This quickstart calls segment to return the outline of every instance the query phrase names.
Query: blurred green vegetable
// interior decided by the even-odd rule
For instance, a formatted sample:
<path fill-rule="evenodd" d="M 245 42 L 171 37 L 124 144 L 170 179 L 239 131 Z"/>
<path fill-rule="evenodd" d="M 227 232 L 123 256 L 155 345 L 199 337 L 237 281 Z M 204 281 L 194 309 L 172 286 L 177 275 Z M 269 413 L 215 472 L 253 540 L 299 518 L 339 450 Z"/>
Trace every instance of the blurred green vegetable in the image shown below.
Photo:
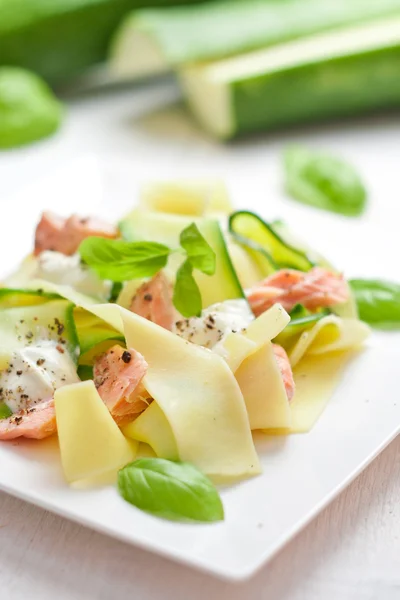
<path fill-rule="evenodd" d="M 11 65 L 20 66 L 36 72 L 52 83 L 61 82 L 71 77 L 81 74 L 84 70 L 105 60 L 110 39 L 123 16 L 135 8 L 178 4 L 184 2 L 191 2 L 199 0 L 0 0 L 0 65 Z"/>
<path fill-rule="evenodd" d="M 31 72 L 15 67 L 1 67 L 0 72 L 0 148 L 9 148 L 29 143 L 48 136 L 55 132 L 61 123 L 63 112 L 62 106 L 45 82 Z"/>
<path fill-rule="evenodd" d="M 254 131 L 275 129 L 279 127 L 337 117 L 359 115 L 372 110 L 400 106 L 400 15 L 383 21 L 356 25 L 315 35 L 234 57 L 205 64 L 185 65 L 179 74 L 189 104 L 200 123 L 215 136 L 225 139 Z"/>
<path fill-rule="evenodd" d="M 311 151 L 304 147 L 294 146 L 287 149 L 284 156 L 285 187 L 288 193 L 295 199 L 318 208 L 350 216 L 358 215 L 364 210 L 366 199 L 366 191 L 357 173 L 351 166 L 340 159 L 329 155 Z"/>
<path fill-rule="evenodd" d="M 400 284 L 382 280 L 354 279 L 349 282 L 357 303 L 360 319 L 366 322 L 373 327 L 384 329 L 400 329 Z"/>
<path fill-rule="evenodd" d="M 125 18 L 115 37 L 110 54 L 110 63 L 114 72 L 122 77 L 133 77 L 153 74 L 182 66 L 186 64 L 219 59 L 273 45 L 319 32 L 400 13 L 400 0 L 217 0 L 200 5 L 155 9 L 144 8 L 133 12 Z"/>

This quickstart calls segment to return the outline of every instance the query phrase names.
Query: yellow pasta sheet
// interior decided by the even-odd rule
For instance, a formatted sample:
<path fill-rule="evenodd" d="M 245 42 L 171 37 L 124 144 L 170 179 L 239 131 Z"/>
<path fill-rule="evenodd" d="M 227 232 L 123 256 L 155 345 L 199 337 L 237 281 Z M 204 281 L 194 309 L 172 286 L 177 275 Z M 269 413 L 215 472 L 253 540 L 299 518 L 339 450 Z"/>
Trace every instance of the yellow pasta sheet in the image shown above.
<path fill-rule="evenodd" d="M 207 475 L 219 477 L 243 477 L 260 472 L 259 461 L 254 447 L 244 400 L 239 387 L 230 369 L 223 359 L 208 350 L 190 343 L 146 320 L 116 305 L 99 305 L 88 308 L 116 328 L 124 332 L 127 344 L 143 354 L 150 366 L 143 382 L 147 390 L 158 404 L 169 423 L 178 448 L 179 458 L 197 465 Z"/>
<path fill-rule="evenodd" d="M 112 471 L 116 471 L 134 459 L 136 454 L 137 445 L 124 437 L 98 393 L 92 380 L 62 387 L 55 391 L 55 403 L 57 426 L 62 464 L 65 476 L 68 482 L 73 482 L 95 478 L 103 474 L 108 474 Z"/>

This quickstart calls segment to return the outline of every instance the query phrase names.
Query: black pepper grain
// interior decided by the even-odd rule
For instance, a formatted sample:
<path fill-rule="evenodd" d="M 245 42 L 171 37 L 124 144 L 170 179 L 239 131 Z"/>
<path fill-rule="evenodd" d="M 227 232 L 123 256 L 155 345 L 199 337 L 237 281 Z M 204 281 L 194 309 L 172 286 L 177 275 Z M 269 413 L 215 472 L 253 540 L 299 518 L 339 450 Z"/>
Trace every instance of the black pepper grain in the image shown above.
<path fill-rule="evenodd" d="M 63 332 L 65 328 L 64 324 L 61 323 L 58 318 L 56 318 L 54 319 L 57 329 L 58 336 L 59 334 L 60 336 Z"/>
<path fill-rule="evenodd" d="M 121 357 L 124 363 L 128 364 L 129 363 L 130 363 L 132 356 L 130 352 L 126 351 L 124 351 Z"/>

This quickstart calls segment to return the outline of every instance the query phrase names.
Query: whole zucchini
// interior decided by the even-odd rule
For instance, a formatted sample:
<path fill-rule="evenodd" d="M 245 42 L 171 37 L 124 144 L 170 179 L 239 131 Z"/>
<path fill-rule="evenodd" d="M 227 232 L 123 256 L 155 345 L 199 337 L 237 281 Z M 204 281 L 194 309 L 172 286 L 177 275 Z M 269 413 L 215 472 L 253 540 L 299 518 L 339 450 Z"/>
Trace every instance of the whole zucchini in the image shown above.
<path fill-rule="evenodd" d="M 186 2 L 193 2 L 197 0 L 155 0 L 148 2 L 144 0 L 0 0 L 0 65 L 17 66 L 32 70 L 52 83 L 62 81 L 81 73 L 84 69 L 99 63 L 105 59 L 110 38 L 123 17 L 130 10 L 144 6 L 171 5 Z"/>
<path fill-rule="evenodd" d="M 152 74 L 194 63 L 228 57 L 315 33 L 356 23 L 369 21 L 395 14 L 400 15 L 400 0 L 217 0 L 199 5 L 156 9 L 142 9 L 134 11 L 125 19 L 115 35 L 110 54 L 110 65 L 116 75 L 127 78 Z"/>
<path fill-rule="evenodd" d="M 361 25 L 313 36 L 233 58 L 183 69 L 181 73 L 181 79 L 189 105 L 202 125 L 217 137 L 229 138 L 243 133 L 335 117 L 357 115 L 374 109 L 400 106 L 400 17 L 374 23 Z"/>

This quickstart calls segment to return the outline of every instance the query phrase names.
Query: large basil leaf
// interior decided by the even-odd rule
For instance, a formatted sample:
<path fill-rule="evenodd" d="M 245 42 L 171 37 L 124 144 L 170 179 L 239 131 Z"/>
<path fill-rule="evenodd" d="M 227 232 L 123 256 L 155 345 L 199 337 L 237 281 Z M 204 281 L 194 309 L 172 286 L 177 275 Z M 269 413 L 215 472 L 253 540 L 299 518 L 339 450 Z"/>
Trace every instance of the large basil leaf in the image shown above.
<path fill-rule="evenodd" d="M 396 329 L 400 328 L 400 284 L 382 280 L 353 279 L 349 282 L 355 296 L 358 308 L 360 319 L 366 322 L 373 327 L 385 329 Z"/>
<path fill-rule="evenodd" d="M 294 199 L 321 209 L 338 213 L 348 216 L 357 216 L 364 210 L 367 196 L 365 188 L 354 168 L 340 159 L 330 155 L 312 152 L 303 147 L 295 146 L 287 149 L 284 157 L 285 179 L 285 186 L 287 191 Z"/>
<path fill-rule="evenodd" d="M 109 279 L 115 282 L 121 282 L 133 279 L 153 276 L 165 266 L 171 251 L 167 246 L 154 242 L 127 242 L 120 240 L 113 240 L 97 237 L 90 237 L 83 241 L 79 248 L 80 255 L 86 264 L 95 271 L 102 279 Z"/>
<path fill-rule="evenodd" d="M 119 491 L 124 499 L 138 508 L 157 516 L 172 520 L 210 522 L 223 520 L 224 514 L 222 503 L 218 492 L 210 480 L 191 464 L 182 462 L 175 462 L 157 458 L 142 458 L 131 463 L 119 471 L 118 480 Z"/>

